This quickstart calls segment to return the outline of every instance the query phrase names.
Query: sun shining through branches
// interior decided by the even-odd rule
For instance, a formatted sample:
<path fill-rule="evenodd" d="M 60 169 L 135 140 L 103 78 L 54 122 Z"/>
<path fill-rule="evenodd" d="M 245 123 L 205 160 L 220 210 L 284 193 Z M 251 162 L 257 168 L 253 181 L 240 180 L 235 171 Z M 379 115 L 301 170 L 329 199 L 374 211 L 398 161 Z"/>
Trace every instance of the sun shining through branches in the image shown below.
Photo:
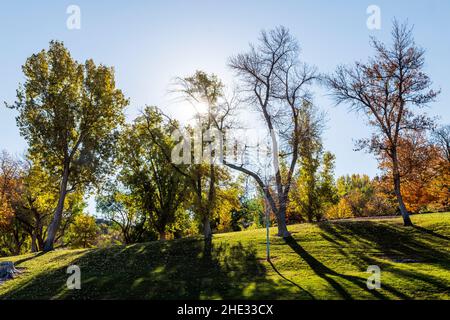
<path fill-rule="evenodd" d="M 246 299 L 252 302 L 221 302 L 230 316 L 240 315 L 252 307 L 278 316 L 289 307 L 257 299 L 366 300 L 449 299 L 450 281 L 450 128 L 448 122 L 448 48 L 447 37 L 449 4 L 439 3 L 415 13 L 417 3 L 379 3 L 368 6 L 314 2 L 202 3 L 183 1 L 152 2 L 136 1 L 131 6 L 119 1 L 103 4 L 79 0 L 59 16 L 60 7 L 43 0 L 38 4 L 4 4 L 0 13 L 0 37 L 7 44 L 1 54 L 0 97 L 7 102 L 0 112 L 0 299 L 173 300 L 178 316 L 212 317 L 220 312 L 207 303 L 194 307 L 195 300 Z M 365 150 L 371 154 L 372 163 L 360 154 Z M 45 16 L 46 24 L 35 22 Z M 296 313 L 306 305 L 297 304 Z"/>

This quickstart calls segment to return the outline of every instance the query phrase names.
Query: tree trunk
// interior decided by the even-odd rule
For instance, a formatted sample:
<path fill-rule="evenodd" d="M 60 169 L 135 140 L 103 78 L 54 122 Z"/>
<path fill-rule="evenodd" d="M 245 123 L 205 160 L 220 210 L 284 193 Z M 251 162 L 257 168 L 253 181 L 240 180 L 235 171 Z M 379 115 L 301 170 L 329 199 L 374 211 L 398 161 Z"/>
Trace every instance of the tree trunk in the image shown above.
<path fill-rule="evenodd" d="M 47 238 L 44 245 L 44 252 L 48 252 L 54 250 L 54 243 L 56 235 L 61 223 L 64 206 L 65 199 L 67 194 L 67 187 L 69 172 L 67 165 L 64 170 L 63 176 L 58 203 L 54 216 L 51 223 L 48 228 Z"/>
<path fill-rule="evenodd" d="M 207 216 L 203 218 L 203 223 L 204 231 L 203 229 L 204 235 L 204 257 L 209 257 L 211 256 L 212 246 L 212 233 L 211 229 L 210 220 L 208 216 Z"/>
<path fill-rule="evenodd" d="M 403 220 L 405 226 L 413 226 L 413 225 L 408 212 L 404 203 L 403 200 L 400 188 L 400 178 L 397 174 L 394 177 L 394 189 L 399 205 L 400 212 L 402 216 Z"/>
<path fill-rule="evenodd" d="M 45 235 L 43 232 L 43 225 L 42 227 L 43 222 L 42 221 L 43 217 L 35 210 L 34 209 L 35 225 L 34 230 L 33 230 L 35 242 L 36 250 L 35 252 L 42 251 L 44 247 L 44 239 Z"/>
<path fill-rule="evenodd" d="M 44 238 L 40 233 L 37 237 L 38 251 L 43 251 L 45 243 Z"/>
<path fill-rule="evenodd" d="M 36 230 L 33 230 L 32 234 L 31 245 L 31 252 L 34 253 L 38 251 L 37 246 L 36 240 L 37 242 L 36 235 Z"/>
<path fill-rule="evenodd" d="M 12 254 L 16 256 L 21 254 L 21 245 L 20 243 L 16 243 L 15 249 L 14 250 L 14 254 Z"/>
<path fill-rule="evenodd" d="M 290 232 L 287 230 L 286 219 L 286 204 L 282 204 L 279 209 L 278 214 L 276 214 L 278 230 L 278 236 L 283 238 L 287 238 L 291 236 Z"/>
<path fill-rule="evenodd" d="M 18 230 L 17 230 L 13 232 L 14 236 L 14 240 L 15 244 L 13 251 L 13 255 L 19 255 L 21 254 L 21 250 L 22 246 L 24 240 L 21 241 L 20 234 Z"/>
<path fill-rule="evenodd" d="M 403 201 L 403 198 L 401 192 L 401 181 L 400 174 L 398 166 L 398 161 L 396 158 L 396 154 L 394 151 L 393 164 L 393 173 L 394 187 L 394 191 L 396 195 L 399 206 L 400 212 L 402 216 L 404 224 L 404 226 L 413 226 L 412 222 L 410 218 L 409 214 Z"/>
<path fill-rule="evenodd" d="M 5 261 L 7 262 L 0 262 L 0 281 L 4 281 L 6 280 L 13 279 L 16 274 L 20 273 L 20 271 L 15 268 L 14 263 L 10 261 Z"/>
<path fill-rule="evenodd" d="M 165 241 L 167 238 L 166 232 L 164 231 L 160 231 L 159 234 L 159 240 L 161 241 Z"/>
<path fill-rule="evenodd" d="M 56 234 L 59 228 L 62 218 L 63 206 L 65 198 L 65 196 L 60 198 L 57 208 L 56 208 L 54 216 L 51 223 L 48 228 L 48 234 L 44 244 L 44 252 L 48 252 L 53 250 L 54 248 L 54 243 L 56 236 Z"/>
<path fill-rule="evenodd" d="M 208 216 L 205 216 L 203 220 L 203 229 L 204 237 L 207 238 L 212 238 L 212 232 L 211 227 L 210 220 Z"/>

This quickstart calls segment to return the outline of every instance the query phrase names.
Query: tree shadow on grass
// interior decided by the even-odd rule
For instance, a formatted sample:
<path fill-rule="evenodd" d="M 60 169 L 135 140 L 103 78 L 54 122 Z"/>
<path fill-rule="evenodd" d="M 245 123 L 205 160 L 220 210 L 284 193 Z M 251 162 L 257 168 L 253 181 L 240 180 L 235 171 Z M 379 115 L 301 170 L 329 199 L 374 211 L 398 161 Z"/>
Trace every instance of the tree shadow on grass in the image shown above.
<path fill-rule="evenodd" d="M 433 235 L 431 236 L 436 237 L 445 240 L 450 241 L 450 237 L 445 236 L 435 232 L 435 231 L 427 229 L 426 228 L 415 225 L 414 228 L 419 231 L 426 234 Z"/>
<path fill-rule="evenodd" d="M 45 252 L 40 252 L 33 254 L 26 258 L 21 259 L 14 262 L 14 263 L 16 267 L 21 265 L 21 264 L 34 259 L 45 254 Z"/>
<path fill-rule="evenodd" d="M 343 285 L 333 278 L 338 278 L 350 282 L 365 291 L 369 291 L 366 284 L 367 279 L 354 276 L 341 274 L 326 266 L 309 253 L 299 244 L 296 241 L 293 237 L 289 237 L 284 240 L 292 249 L 296 253 L 306 262 L 317 275 L 329 283 L 343 299 L 351 300 L 353 298 Z M 398 298 L 407 299 L 408 297 L 393 288 L 384 286 L 384 288 L 396 295 Z M 371 290 L 370 292 L 375 298 L 382 299 L 386 299 L 387 297 L 379 291 Z"/>
<path fill-rule="evenodd" d="M 157 299 L 161 300 L 222 298 L 227 299 L 267 299 L 282 296 L 286 287 L 266 278 L 266 266 L 256 256 L 256 248 L 249 246 L 244 246 L 240 243 L 232 245 L 225 243 L 213 243 L 210 255 L 205 255 L 204 242 L 198 238 L 180 241 L 176 240 L 163 243 L 151 243 L 105 249 L 91 250 L 69 263 L 80 267 L 82 281 L 80 290 L 67 290 L 66 281 L 69 276 L 66 272 L 68 266 L 64 266 L 38 274 L 22 285 L 11 290 L 1 298 L 5 299 Z"/>
<path fill-rule="evenodd" d="M 303 288 L 299 285 L 293 281 L 289 279 L 279 272 L 279 271 L 275 266 L 272 261 L 269 260 L 269 263 L 275 272 L 282 278 L 296 287 L 302 292 L 309 296 L 310 299 L 315 300 L 315 298 L 310 292 Z"/>
<path fill-rule="evenodd" d="M 450 256 L 448 251 L 439 249 L 449 245 L 441 235 L 437 236 L 435 232 L 428 229 L 426 233 L 419 227 L 420 234 L 411 231 L 418 228 L 411 229 L 386 223 L 376 223 L 365 221 L 363 222 L 347 222 L 325 223 L 319 224 L 320 229 L 325 232 L 327 236 L 335 239 L 335 244 L 342 247 L 348 246 L 352 238 L 364 244 L 360 247 L 367 248 L 367 252 L 359 257 L 369 256 L 370 251 L 376 251 L 388 260 L 400 261 L 409 259 L 418 262 L 426 262 L 438 264 L 445 269 L 450 269 Z"/>
<path fill-rule="evenodd" d="M 421 227 L 407 228 L 386 223 L 363 221 L 353 222 L 320 223 L 318 225 L 324 233 L 323 237 L 336 245 L 337 249 L 362 270 L 371 265 L 385 266 L 390 272 L 404 278 L 418 280 L 431 285 L 439 291 L 448 291 L 448 284 L 436 277 L 427 273 L 422 273 L 412 269 L 408 270 L 397 267 L 392 263 L 427 263 L 435 265 L 444 270 L 450 270 L 450 254 L 444 248 L 448 248 L 447 237 Z M 351 243 L 356 239 L 362 243 L 358 252 L 352 253 Z M 381 285 L 386 289 L 386 283 Z M 419 234 L 413 230 L 419 230 Z"/>

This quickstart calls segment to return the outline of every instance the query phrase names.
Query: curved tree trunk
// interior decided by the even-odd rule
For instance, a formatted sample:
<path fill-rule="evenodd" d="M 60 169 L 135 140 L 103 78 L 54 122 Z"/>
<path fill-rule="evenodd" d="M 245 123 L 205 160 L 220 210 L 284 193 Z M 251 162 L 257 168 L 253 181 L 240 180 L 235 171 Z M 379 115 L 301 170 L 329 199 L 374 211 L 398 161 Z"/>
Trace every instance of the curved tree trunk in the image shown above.
<path fill-rule="evenodd" d="M 44 252 L 52 251 L 54 248 L 54 242 L 59 228 L 61 223 L 64 206 L 65 199 L 67 194 L 67 189 L 68 179 L 69 173 L 68 166 L 65 167 L 61 185 L 60 194 L 57 207 L 53 218 L 51 223 L 48 228 L 47 238 L 44 245 Z"/>
<path fill-rule="evenodd" d="M 59 228 L 62 219 L 63 205 L 65 199 L 65 195 L 64 197 L 61 201 L 60 199 L 61 204 L 58 204 L 57 208 L 54 215 L 53 219 L 50 225 L 49 224 L 47 239 L 45 240 L 44 247 L 44 252 L 48 252 L 53 250 L 54 248 L 54 243 L 56 236 L 56 234 Z"/>
<path fill-rule="evenodd" d="M 413 226 L 413 224 L 410 218 L 410 216 L 407 210 L 402 197 L 400 186 L 400 178 L 398 174 L 394 176 L 394 189 L 399 205 L 400 212 L 402 216 L 404 224 L 404 226 Z"/>

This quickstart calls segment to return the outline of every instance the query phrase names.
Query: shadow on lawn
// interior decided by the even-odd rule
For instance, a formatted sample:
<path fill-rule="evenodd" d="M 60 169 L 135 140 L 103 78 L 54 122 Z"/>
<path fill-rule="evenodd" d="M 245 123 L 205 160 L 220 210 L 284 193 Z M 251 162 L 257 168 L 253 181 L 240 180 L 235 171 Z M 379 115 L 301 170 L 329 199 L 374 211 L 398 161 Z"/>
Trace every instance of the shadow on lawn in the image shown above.
<path fill-rule="evenodd" d="M 21 264 L 36 258 L 43 255 L 44 253 L 45 252 L 41 252 L 28 256 L 30 257 L 24 258 L 20 260 L 15 261 L 14 263 L 16 267 L 19 266 L 19 268 Z"/>
<path fill-rule="evenodd" d="M 347 222 L 321 223 L 317 225 L 326 233 L 323 235 L 325 239 L 330 238 L 333 243 L 340 247 L 347 247 L 352 239 L 360 242 L 359 247 L 368 249 L 364 254 L 358 255 L 364 263 L 370 257 L 368 251 L 376 250 L 380 254 L 382 258 L 396 262 L 402 262 L 402 260 L 411 260 L 415 262 L 433 263 L 437 264 L 446 269 L 450 269 L 450 254 L 445 250 L 440 250 L 441 247 L 448 247 L 447 237 L 430 230 L 418 226 L 411 228 L 384 223 L 375 223 L 364 221 L 366 222 Z M 416 230 L 420 232 L 412 232 Z"/>
<path fill-rule="evenodd" d="M 256 259 L 256 248 L 240 244 L 214 243 L 210 255 L 205 255 L 203 241 L 198 239 L 179 241 L 168 241 L 164 243 L 152 243 L 87 251 L 84 255 L 70 263 L 81 267 L 81 290 L 66 290 L 66 281 L 69 276 L 66 272 L 67 266 L 38 274 L 22 286 L 8 292 L 3 299 L 149 299 L 192 299 L 213 298 L 236 299 L 242 298 L 265 299 L 282 296 L 286 287 L 266 278 L 266 268 L 261 259 Z"/>
<path fill-rule="evenodd" d="M 415 225 L 414 228 L 419 231 L 423 233 L 425 233 L 444 240 L 450 241 L 450 237 L 445 236 L 428 229 Z"/>
<path fill-rule="evenodd" d="M 306 262 L 317 275 L 328 282 L 342 298 L 350 300 L 354 298 L 351 295 L 335 278 L 348 281 L 361 288 L 363 291 L 368 291 L 366 283 L 367 279 L 348 275 L 341 274 L 324 265 L 304 249 L 301 245 L 296 242 L 294 238 L 290 237 L 285 239 L 285 241 L 293 250 L 296 253 Z M 405 299 L 408 297 L 392 288 L 383 285 L 384 288 L 393 293 L 400 298 Z M 382 299 L 387 299 L 380 291 L 372 290 L 371 292 L 375 298 Z"/>
<path fill-rule="evenodd" d="M 390 272 L 406 279 L 418 280 L 433 286 L 437 291 L 447 291 L 449 286 L 440 279 L 428 274 L 415 271 L 412 269 L 406 270 L 391 263 L 431 263 L 445 270 L 450 270 L 450 254 L 445 250 L 439 249 L 448 246 L 448 237 L 422 227 L 407 228 L 386 223 L 381 224 L 364 221 L 365 222 L 347 222 L 321 223 L 317 225 L 325 232 L 322 236 L 328 241 L 334 244 L 339 251 L 355 265 L 363 271 L 370 265 L 386 266 Z M 351 241 L 360 241 L 358 252 L 352 253 Z M 402 296 L 384 283 L 381 286 L 401 298 L 414 298 Z"/>
<path fill-rule="evenodd" d="M 67 262 L 80 267 L 82 280 L 81 290 L 66 290 L 66 281 L 69 275 L 66 273 L 67 265 L 35 275 L 28 281 L 11 289 L 2 299 L 151 299 L 197 299 L 208 298 L 241 299 L 249 298 L 254 299 L 292 298 L 292 285 L 299 289 L 297 299 L 315 299 L 308 291 L 284 276 L 272 265 L 275 272 L 286 281 L 276 282 L 267 278 L 267 265 L 263 259 L 258 259 L 254 247 L 240 244 L 213 243 L 210 254 L 205 254 L 205 243 L 200 239 L 185 239 L 159 243 L 155 242 L 151 243 L 91 250 L 82 253 L 78 252 L 63 254 Z M 349 222 L 319 223 L 324 239 L 336 248 L 342 256 L 362 271 L 366 270 L 368 265 L 378 265 L 406 281 L 412 279 L 431 285 L 440 292 L 448 289 L 441 279 L 412 269 L 406 270 L 391 263 L 393 259 L 412 259 L 417 261 L 436 264 L 446 271 L 450 268 L 450 258 L 448 252 L 439 248 L 447 244 L 446 237 L 423 228 L 406 228 L 389 224 L 365 222 Z M 366 278 L 343 274 L 325 265 L 317 259 L 293 238 L 287 238 L 286 243 L 313 271 L 316 275 L 323 279 L 344 299 L 354 299 L 344 283 L 349 283 L 367 292 Z M 413 298 L 382 282 L 383 291 L 369 290 L 374 298 L 385 299 L 385 294 L 390 293 L 401 300 Z M 42 253 L 16 262 L 19 266 Z M 56 257 L 46 262 L 50 264 L 57 263 Z M 355 248 L 351 246 L 355 241 L 359 241 Z"/>
<path fill-rule="evenodd" d="M 315 300 L 316 300 L 314 296 L 308 291 L 293 281 L 284 276 L 283 274 L 279 272 L 279 271 L 275 266 L 272 261 L 269 260 L 269 263 L 275 272 L 282 278 L 296 287 L 303 293 L 305 293 L 310 299 Z"/>

